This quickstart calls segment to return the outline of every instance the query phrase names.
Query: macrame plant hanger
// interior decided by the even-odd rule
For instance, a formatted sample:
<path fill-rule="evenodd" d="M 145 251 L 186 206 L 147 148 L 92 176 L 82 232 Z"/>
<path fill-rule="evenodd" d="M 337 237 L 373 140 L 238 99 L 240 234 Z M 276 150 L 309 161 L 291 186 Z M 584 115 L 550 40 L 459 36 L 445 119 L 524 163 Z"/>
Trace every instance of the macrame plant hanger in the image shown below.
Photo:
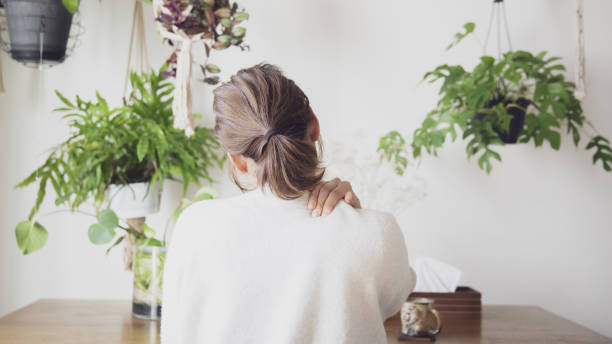
<path fill-rule="evenodd" d="M 6 93 L 5 92 L 5 90 L 3 82 L 2 63 L 2 57 L 0 53 L 0 94 Z M 5 8 L 0 8 L 0 34 L 2 34 L 2 31 L 4 27 L 6 27 L 6 20 L 3 12 Z M 0 46 L 2 46 L 2 39 L 0 39 Z M 2 5 L 2 0 L 0 0 L 0 5 Z"/>
<path fill-rule="evenodd" d="M 206 39 L 206 35 L 202 33 L 191 35 L 178 28 L 174 28 L 174 32 L 169 32 L 163 25 L 158 25 L 160 34 L 165 38 L 172 41 L 177 48 L 177 58 L 174 97 L 172 105 L 174 118 L 174 127 L 178 129 L 184 130 L 187 136 L 191 136 L 194 132 L 195 124 L 191 109 L 192 109 L 191 79 L 192 71 L 192 56 L 191 51 L 194 43 Z M 163 0 L 153 0 L 153 11 L 156 18 L 163 12 L 168 10 L 164 6 Z M 185 11 L 185 16 L 191 11 L 192 7 L 188 6 Z"/>
<path fill-rule="evenodd" d="M 576 0 L 577 28 L 577 54 L 576 64 L 576 82 L 575 97 L 580 100 L 584 99 L 586 95 L 585 82 L 585 58 L 584 41 L 583 18 L 583 0 Z"/>
<path fill-rule="evenodd" d="M 484 42 L 483 47 L 483 55 L 486 55 L 486 51 L 494 20 L 496 22 L 497 30 L 497 56 L 499 60 L 502 56 L 502 27 L 501 29 L 502 16 L 503 14 L 503 19 L 507 42 L 509 51 L 512 51 L 512 46 L 504 2 L 503 0 L 494 0 L 491 9 L 487 31 Z"/>
<path fill-rule="evenodd" d="M 131 30 L 128 57 L 124 87 L 124 96 L 127 96 L 127 92 L 130 76 L 130 71 L 133 70 L 138 73 L 148 72 L 151 69 L 148 56 L 143 14 L 142 1 L 134 0 L 133 20 Z M 132 56 L 134 56 L 134 62 L 132 62 Z"/>
<path fill-rule="evenodd" d="M 584 40 L 583 17 L 583 0 L 576 0 L 576 7 L 577 41 L 576 64 L 575 79 L 576 77 L 576 87 L 574 93 L 576 99 L 583 100 L 586 94 L 585 85 L 585 61 Z M 503 20 L 506 36 L 508 46 L 508 50 L 512 51 L 512 45 L 510 37 L 508 23 L 505 9 L 504 0 L 493 0 L 488 27 L 483 47 L 483 55 L 486 55 L 486 50 L 489 38 L 492 30 L 493 22 L 496 21 L 497 31 L 497 51 L 498 59 L 501 58 L 502 52 L 501 42 L 502 42 L 501 22 L 503 15 Z"/>
<path fill-rule="evenodd" d="M 126 73 L 123 93 L 125 97 L 129 96 L 127 93 L 131 69 L 138 73 L 149 72 L 150 66 L 148 57 L 143 15 L 142 2 L 139 0 L 134 0 L 134 5 L 133 20 L 131 28 L 130 40 Z M 126 270 L 131 270 L 133 263 L 133 256 L 136 239 L 133 234 L 129 234 L 126 239 L 124 245 L 124 265 Z M 138 232 L 143 234 L 143 226 L 146 219 L 143 215 L 142 217 L 130 218 L 126 219 L 128 226 Z M 134 55 L 134 61 L 131 60 Z"/>
<path fill-rule="evenodd" d="M 2 65 L 1 61 L 2 59 L 1 55 L 0 57 L 0 94 L 1 94 L 5 93 L 5 89 L 3 83 Z"/>

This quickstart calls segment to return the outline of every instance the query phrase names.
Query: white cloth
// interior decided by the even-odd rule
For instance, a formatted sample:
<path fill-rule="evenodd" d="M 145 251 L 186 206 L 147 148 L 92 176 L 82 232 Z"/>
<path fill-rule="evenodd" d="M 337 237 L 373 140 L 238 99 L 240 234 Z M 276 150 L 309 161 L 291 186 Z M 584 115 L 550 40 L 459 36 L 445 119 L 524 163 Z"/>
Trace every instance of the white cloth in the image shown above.
<path fill-rule="evenodd" d="M 461 271 L 455 267 L 430 257 L 422 256 L 418 256 L 412 259 L 412 267 L 416 274 L 417 278 L 417 282 L 414 291 L 417 292 L 427 292 L 450 293 L 454 292 L 459 284 L 461 276 Z"/>
<path fill-rule="evenodd" d="M 177 222 L 167 256 L 164 276 L 161 333 L 161 344 L 202 343 L 353 343 L 387 343 L 383 321 L 398 312 L 415 285 L 415 276 L 409 265 L 403 234 L 392 215 L 370 210 L 355 210 L 342 201 L 328 217 L 312 218 L 306 207 L 307 195 L 297 200 L 282 200 L 268 193 L 257 190 L 237 197 L 197 202 L 186 209 Z"/>

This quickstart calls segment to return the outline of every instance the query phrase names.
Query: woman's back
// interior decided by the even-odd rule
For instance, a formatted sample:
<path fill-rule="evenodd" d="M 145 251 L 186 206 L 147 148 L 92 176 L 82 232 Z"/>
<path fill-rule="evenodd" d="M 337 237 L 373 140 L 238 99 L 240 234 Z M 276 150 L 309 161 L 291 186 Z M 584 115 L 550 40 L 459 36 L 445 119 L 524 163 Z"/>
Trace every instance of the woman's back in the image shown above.
<path fill-rule="evenodd" d="M 398 311 L 414 286 L 414 275 L 409 267 L 404 238 L 393 217 L 381 212 L 354 209 L 343 203 L 328 217 L 312 218 L 306 207 L 306 196 L 293 200 L 282 200 L 271 193 L 255 190 L 239 197 L 199 202 L 189 207 L 179 219 L 170 245 L 164 278 L 162 343 L 385 343 L 383 321 Z"/>

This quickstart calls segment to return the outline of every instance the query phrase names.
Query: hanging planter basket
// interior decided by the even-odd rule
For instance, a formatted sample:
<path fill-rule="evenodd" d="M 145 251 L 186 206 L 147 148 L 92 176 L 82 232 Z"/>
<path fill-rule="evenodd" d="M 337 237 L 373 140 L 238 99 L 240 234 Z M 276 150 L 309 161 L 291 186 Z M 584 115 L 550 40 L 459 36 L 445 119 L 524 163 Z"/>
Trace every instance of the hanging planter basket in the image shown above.
<path fill-rule="evenodd" d="M 525 126 L 525 122 L 526 110 L 530 103 L 530 101 L 524 98 L 512 99 L 501 96 L 490 100 L 484 108 L 493 110 L 500 103 L 507 109 L 507 113 L 512 116 L 509 126 L 507 131 L 499 127 L 495 127 L 493 128 L 503 143 L 508 144 L 514 144 L 518 142 L 519 137 Z M 474 116 L 473 121 L 482 120 L 487 114 L 483 113 L 479 113 Z"/>
<path fill-rule="evenodd" d="M 114 211 L 122 218 L 135 218 L 144 217 L 158 212 L 160 208 L 161 191 L 158 183 L 150 189 L 149 183 L 132 183 L 128 185 L 117 185 L 113 184 L 109 186 L 110 209 Z"/>
<path fill-rule="evenodd" d="M 469 71 L 461 65 L 442 64 L 424 75 L 424 79 L 431 83 L 441 81 L 438 101 L 435 108 L 429 112 L 419 128 L 414 131 L 409 148 L 406 141 L 399 132 L 393 131 L 379 139 L 379 150 L 383 153 L 382 157 L 392 162 L 401 176 L 408 163 L 408 152 L 416 159 L 425 153 L 435 155 L 448 139 L 454 141 L 459 137 L 466 141 L 465 149 L 468 157 L 478 156 L 478 166 L 489 174 L 492 169 L 494 159 L 501 162 L 501 155 L 493 149 L 497 146 L 515 143 L 526 144 L 532 142 L 536 148 L 547 142 L 553 150 L 560 150 L 563 130 L 570 134 L 573 144 L 578 147 L 584 134 L 590 138 L 584 149 L 593 151 L 592 164 L 600 162 L 605 171 L 612 171 L 612 142 L 600 134 L 584 115 L 580 97 L 584 97 L 584 87 L 579 88 L 566 78 L 566 66 L 558 62 L 561 58 L 547 56 L 547 52 L 532 53 L 528 51 L 512 49 L 503 0 L 494 0 L 482 54 L 479 63 Z M 486 49 L 494 17 L 497 17 L 497 58 L 487 54 Z M 457 33 L 447 50 L 453 47 L 474 31 L 475 23 L 465 23 L 464 30 Z M 502 17 L 509 50 L 502 53 L 501 38 Z M 578 7 L 579 47 L 581 52 L 581 24 L 582 6 L 579 0 Z M 583 64 L 579 63 L 578 84 L 583 84 Z M 584 63 L 584 55 L 578 58 Z"/>
<path fill-rule="evenodd" d="M 15 60 L 32 67 L 52 66 L 61 63 L 70 55 L 76 44 L 78 36 L 83 32 L 76 15 L 70 14 L 60 0 L 2 0 L 4 11 L 4 18 L 0 19 L 0 29 L 2 46 L 10 55 Z"/>

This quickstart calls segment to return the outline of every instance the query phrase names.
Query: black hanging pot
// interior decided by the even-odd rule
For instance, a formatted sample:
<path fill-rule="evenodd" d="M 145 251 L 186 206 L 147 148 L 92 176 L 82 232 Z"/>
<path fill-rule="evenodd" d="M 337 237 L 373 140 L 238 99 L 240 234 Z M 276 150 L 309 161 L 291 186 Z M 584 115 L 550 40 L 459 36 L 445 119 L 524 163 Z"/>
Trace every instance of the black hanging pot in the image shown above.
<path fill-rule="evenodd" d="M 9 35 L 12 59 L 26 63 L 37 63 L 43 62 L 60 63 L 66 58 L 66 49 L 73 15 L 69 13 L 60 0 L 4 0 L 4 4 Z"/>
<path fill-rule="evenodd" d="M 519 137 L 524 127 L 527 106 L 528 107 L 531 102 L 524 98 L 517 98 L 516 100 L 499 97 L 490 100 L 485 107 L 488 109 L 496 107 L 501 101 L 506 108 L 508 114 L 512 116 L 508 131 L 506 132 L 500 128 L 496 127 L 493 128 L 503 142 L 509 144 L 517 143 Z M 474 116 L 475 121 L 481 119 L 486 115 L 482 113 L 479 113 Z"/>

